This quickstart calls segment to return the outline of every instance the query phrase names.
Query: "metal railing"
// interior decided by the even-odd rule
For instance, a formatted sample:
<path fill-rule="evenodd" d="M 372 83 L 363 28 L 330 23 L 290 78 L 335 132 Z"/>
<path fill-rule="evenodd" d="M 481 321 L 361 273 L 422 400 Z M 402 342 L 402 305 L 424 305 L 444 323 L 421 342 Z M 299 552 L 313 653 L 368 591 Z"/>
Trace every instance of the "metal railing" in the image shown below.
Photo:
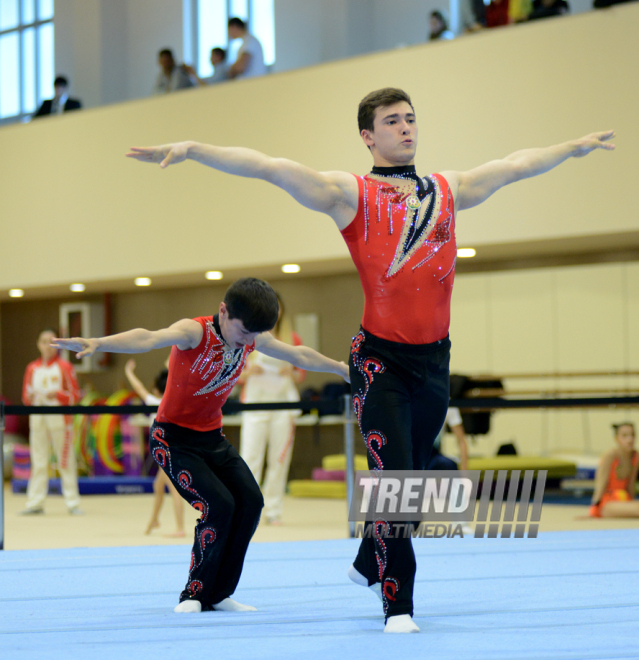
<path fill-rule="evenodd" d="M 300 410 L 304 412 L 316 411 L 320 414 L 340 415 L 344 428 L 344 448 L 346 460 L 346 472 L 347 502 L 351 501 L 354 486 L 355 444 L 354 425 L 357 421 L 353 413 L 349 394 L 339 399 L 325 399 L 313 401 L 244 404 L 236 401 L 227 401 L 222 410 L 226 415 L 255 410 Z M 492 397 L 463 399 L 452 399 L 449 405 L 464 411 L 493 411 L 501 409 L 533 409 L 603 407 L 639 407 L 639 396 L 621 396 L 619 397 L 589 397 L 548 399 L 544 398 L 514 399 Z M 150 414 L 157 412 L 158 406 L 135 405 L 121 406 L 35 406 L 7 405 L 0 401 L 0 475 L 4 475 L 4 432 L 6 415 L 57 414 L 78 415 L 98 415 L 102 414 L 119 415 Z M 0 550 L 4 549 L 4 486 L 0 491 Z M 351 536 L 355 535 L 355 522 L 349 522 Z"/>

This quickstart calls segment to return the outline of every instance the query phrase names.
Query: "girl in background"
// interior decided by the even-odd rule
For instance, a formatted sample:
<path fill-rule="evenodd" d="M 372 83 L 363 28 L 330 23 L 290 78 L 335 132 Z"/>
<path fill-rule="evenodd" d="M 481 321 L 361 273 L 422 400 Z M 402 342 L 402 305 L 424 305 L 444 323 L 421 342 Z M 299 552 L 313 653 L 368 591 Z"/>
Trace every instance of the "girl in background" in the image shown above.
<path fill-rule="evenodd" d="M 240 452 L 261 488 L 265 503 L 264 512 L 268 524 L 281 525 L 284 496 L 293 448 L 295 429 L 295 417 L 299 415 L 299 411 L 285 410 L 281 411 L 255 411 L 242 413 Z M 300 397 L 296 386 L 304 380 L 306 372 L 287 363 L 254 351 L 250 357 L 240 381 L 244 386 L 242 396 L 242 403 L 273 402 L 290 402 L 299 401 Z M 296 346 L 302 343 L 300 337 L 293 332 L 282 301 L 278 294 L 279 314 L 277 323 L 271 333 L 277 340 Z M 261 480 L 265 458 L 267 464 L 263 484 Z"/>
<path fill-rule="evenodd" d="M 629 422 L 613 425 L 615 433 L 616 446 L 603 456 L 596 473 L 595 482 L 595 490 L 590 511 L 591 517 L 624 518 L 639 517 L 639 502 L 635 498 L 635 487 L 639 464 L 639 455 L 634 448 L 635 438 L 635 425 Z"/>
<path fill-rule="evenodd" d="M 185 537 L 184 521 L 183 500 L 163 470 L 159 469 L 153 482 L 154 498 L 153 509 L 151 519 L 146 528 L 145 534 L 150 534 L 153 529 L 160 526 L 159 515 L 164 501 L 165 487 L 169 490 L 173 501 L 176 523 L 176 531 L 165 536 L 174 537 Z M 146 405 L 159 405 L 165 390 L 168 373 L 167 369 L 162 370 L 156 378 L 153 390 L 150 394 L 135 374 L 136 361 L 130 358 L 125 365 L 125 373 L 133 389 Z"/>

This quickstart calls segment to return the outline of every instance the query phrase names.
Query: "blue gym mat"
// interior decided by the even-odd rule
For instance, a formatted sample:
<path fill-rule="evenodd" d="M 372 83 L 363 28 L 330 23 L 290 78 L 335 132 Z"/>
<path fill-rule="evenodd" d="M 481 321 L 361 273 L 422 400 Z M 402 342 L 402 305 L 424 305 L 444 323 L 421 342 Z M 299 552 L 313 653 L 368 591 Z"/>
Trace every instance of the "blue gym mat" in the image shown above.
<path fill-rule="evenodd" d="M 543 533 L 536 539 L 414 539 L 418 560 L 415 619 L 422 633 L 410 635 L 384 635 L 380 603 L 372 592 L 349 582 L 345 574 L 357 550 L 357 540 L 252 544 L 235 599 L 259 607 L 256 613 L 173 614 L 173 609 L 186 578 L 190 557 L 189 546 L 98 548 L 0 552 L 0 659 L 5 660 L 102 660 L 160 660 L 164 658 L 281 659 L 397 657 L 442 660 L 639 659 L 639 530 Z"/>

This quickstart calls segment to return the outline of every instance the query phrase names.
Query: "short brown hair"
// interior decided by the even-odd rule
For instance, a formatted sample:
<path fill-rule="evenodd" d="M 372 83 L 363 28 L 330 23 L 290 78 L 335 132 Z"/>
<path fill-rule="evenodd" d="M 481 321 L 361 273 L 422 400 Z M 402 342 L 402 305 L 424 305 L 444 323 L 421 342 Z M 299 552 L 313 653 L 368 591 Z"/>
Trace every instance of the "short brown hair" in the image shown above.
<path fill-rule="evenodd" d="M 384 88 L 370 93 L 360 102 L 358 109 L 358 126 L 360 134 L 362 130 L 366 130 L 373 131 L 375 112 L 378 107 L 386 107 L 401 102 L 406 102 L 415 110 L 408 94 L 402 90 L 397 88 Z"/>
<path fill-rule="evenodd" d="M 256 332 L 260 333 L 271 330 L 275 327 L 278 319 L 279 305 L 276 293 L 267 282 L 254 278 L 243 278 L 233 283 L 226 292 L 224 299 L 229 315 L 229 319 L 240 319 L 246 330 L 251 333 Z"/>

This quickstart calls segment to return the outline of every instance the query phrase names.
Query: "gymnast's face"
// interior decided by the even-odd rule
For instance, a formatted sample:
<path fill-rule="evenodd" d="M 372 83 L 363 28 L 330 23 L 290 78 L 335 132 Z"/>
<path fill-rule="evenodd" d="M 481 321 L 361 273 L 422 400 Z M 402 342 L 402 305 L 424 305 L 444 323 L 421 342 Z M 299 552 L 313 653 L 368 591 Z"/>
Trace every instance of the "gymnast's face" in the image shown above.
<path fill-rule="evenodd" d="M 621 448 L 627 451 L 632 451 L 635 443 L 635 430 L 633 426 L 628 424 L 618 427 L 616 434 L 616 439 L 619 444 Z"/>
<path fill-rule="evenodd" d="M 407 102 L 403 101 L 389 106 L 384 106 L 376 108 L 372 131 L 362 130 L 362 138 L 373 154 L 375 165 L 382 166 L 400 166 L 413 164 L 417 146 L 418 132 L 415 115 L 412 107 Z"/>
<path fill-rule="evenodd" d="M 220 303 L 219 320 L 220 329 L 224 340 L 232 349 L 238 349 L 248 345 L 252 344 L 259 333 L 255 332 L 249 332 L 244 326 L 241 320 L 236 318 L 230 320 L 228 310 L 224 302 Z"/>

